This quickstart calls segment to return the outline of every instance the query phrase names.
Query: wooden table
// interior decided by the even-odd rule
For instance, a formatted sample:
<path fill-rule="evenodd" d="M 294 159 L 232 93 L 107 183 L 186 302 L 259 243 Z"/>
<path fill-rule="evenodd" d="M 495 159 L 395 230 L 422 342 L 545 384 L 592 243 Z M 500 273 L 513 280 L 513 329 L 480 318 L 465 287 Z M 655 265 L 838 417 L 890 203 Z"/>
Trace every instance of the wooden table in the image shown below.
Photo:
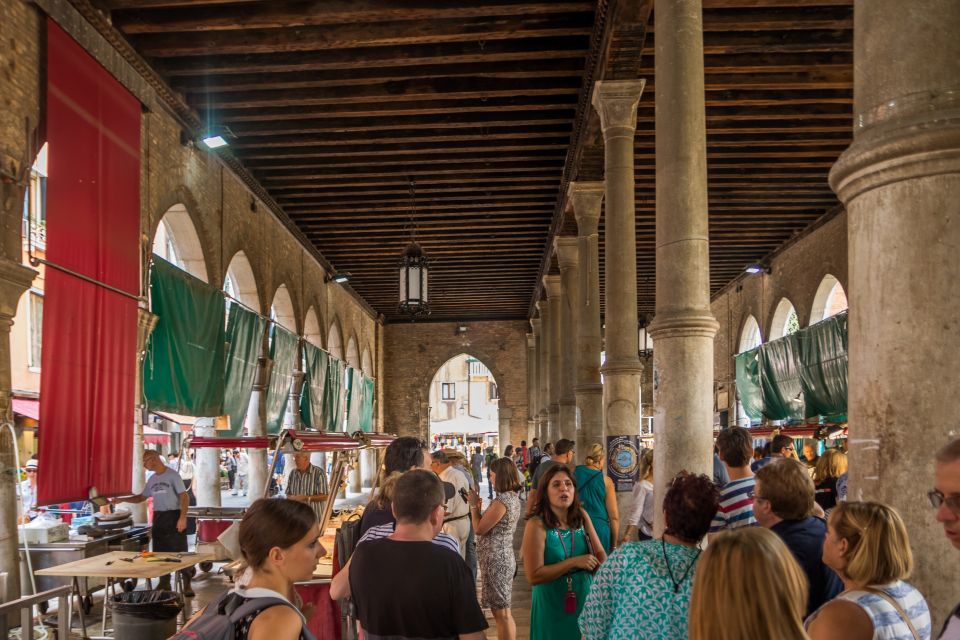
<path fill-rule="evenodd" d="M 171 573 L 175 575 L 174 590 L 182 594 L 182 580 L 178 571 L 190 568 L 200 563 L 215 560 L 214 554 L 194 553 L 158 552 L 151 558 L 177 558 L 178 562 L 166 562 L 148 561 L 150 557 L 144 557 L 134 552 L 115 551 L 36 571 L 36 575 L 67 577 L 72 579 L 73 592 L 77 599 L 77 608 L 84 638 L 88 638 L 80 597 L 79 579 L 92 577 L 105 578 L 107 582 L 104 592 L 103 625 L 106 634 L 106 623 L 107 601 L 111 588 L 116 580 L 127 579 L 141 579 L 152 580 Z"/>

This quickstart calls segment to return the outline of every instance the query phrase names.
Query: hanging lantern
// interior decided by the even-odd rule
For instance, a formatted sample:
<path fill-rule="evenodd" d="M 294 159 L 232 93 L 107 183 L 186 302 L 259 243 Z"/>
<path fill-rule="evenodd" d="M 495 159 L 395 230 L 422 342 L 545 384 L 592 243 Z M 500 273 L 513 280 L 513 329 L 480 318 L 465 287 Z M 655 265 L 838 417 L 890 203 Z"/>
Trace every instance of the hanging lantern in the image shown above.
<path fill-rule="evenodd" d="M 429 267 L 427 258 L 424 254 L 419 244 L 414 240 L 408 245 L 403 254 L 400 266 L 399 277 L 400 294 L 399 299 L 399 310 L 415 319 L 421 316 L 429 315 L 428 278 Z"/>

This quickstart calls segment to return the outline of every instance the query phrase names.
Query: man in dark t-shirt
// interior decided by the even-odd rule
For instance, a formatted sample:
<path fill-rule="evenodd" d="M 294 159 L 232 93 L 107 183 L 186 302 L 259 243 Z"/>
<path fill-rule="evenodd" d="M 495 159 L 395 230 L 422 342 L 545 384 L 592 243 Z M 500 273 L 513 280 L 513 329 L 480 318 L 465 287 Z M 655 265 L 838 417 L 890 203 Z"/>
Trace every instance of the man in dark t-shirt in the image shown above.
<path fill-rule="evenodd" d="M 397 479 L 391 507 L 396 520 L 394 535 L 359 545 L 350 560 L 349 581 L 359 622 L 368 640 L 399 640 L 408 638 L 422 640 L 483 640 L 487 622 L 477 601 L 475 584 L 467 566 L 459 554 L 432 542 L 443 526 L 445 495 L 443 486 L 436 474 L 415 469 Z"/>

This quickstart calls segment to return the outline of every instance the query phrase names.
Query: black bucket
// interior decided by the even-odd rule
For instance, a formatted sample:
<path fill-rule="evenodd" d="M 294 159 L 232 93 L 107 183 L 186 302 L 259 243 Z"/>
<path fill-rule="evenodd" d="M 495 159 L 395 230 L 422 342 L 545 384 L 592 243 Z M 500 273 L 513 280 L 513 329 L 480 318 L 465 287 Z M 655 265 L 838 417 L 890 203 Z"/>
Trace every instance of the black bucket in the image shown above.
<path fill-rule="evenodd" d="M 117 594 L 110 599 L 109 605 L 113 619 L 114 637 L 118 640 L 165 640 L 177 632 L 177 617 L 183 607 L 182 597 L 177 592 L 153 590 L 141 590 Z"/>

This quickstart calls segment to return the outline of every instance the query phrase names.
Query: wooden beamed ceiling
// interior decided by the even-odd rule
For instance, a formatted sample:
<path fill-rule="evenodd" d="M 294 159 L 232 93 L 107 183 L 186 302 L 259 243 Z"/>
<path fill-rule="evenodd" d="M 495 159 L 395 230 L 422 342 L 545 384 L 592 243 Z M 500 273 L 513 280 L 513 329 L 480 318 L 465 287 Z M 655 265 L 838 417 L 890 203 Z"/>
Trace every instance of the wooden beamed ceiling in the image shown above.
<path fill-rule="evenodd" d="M 545 251 L 553 232 L 576 233 L 572 215 L 563 213 L 567 181 L 602 179 L 602 145 L 596 115 L 588 105 L 592 80 L 646 77 L 635 142 L 639 310 L 651 313 L 654 303 L 654 23 L 649 0 L 479 0 L 467 3 L 444 0 L 93 0 L 130 43 L 206 121 L 227 126 L 235 136 L 229 148 L 336 269 L 351 272 L 353 289 L 390 321 L 401 319 L 396 310 L 397 263 L 415 225 L 417 237 L 431 261 L 432 320 L 525 318 L 551 260 Z M 716 291 L 838 203 L 827 185 L 827 171 L 852 138 L 852 0 L 703 0 L 711 246 L 711 287 Z M 410 180 L 415 181 L 415 214 L 411 205 Z"/>

